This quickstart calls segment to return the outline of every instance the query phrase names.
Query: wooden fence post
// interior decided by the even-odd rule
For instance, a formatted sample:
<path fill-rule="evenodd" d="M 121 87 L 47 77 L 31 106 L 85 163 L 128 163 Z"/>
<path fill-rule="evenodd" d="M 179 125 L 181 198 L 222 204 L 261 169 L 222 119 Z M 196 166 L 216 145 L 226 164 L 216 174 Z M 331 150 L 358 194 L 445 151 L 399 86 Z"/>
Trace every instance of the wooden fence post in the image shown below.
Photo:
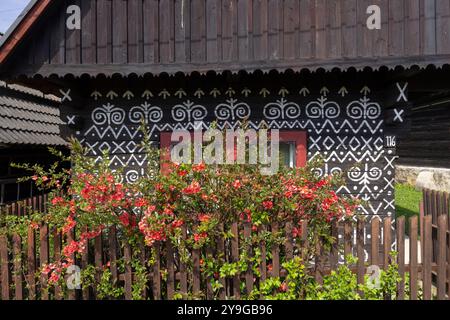
<path fill-rule="evenodd" d="M 384 256 L 383 263 L 384 268 L 386 271 L 390 263 L 390 257 L 392 240 L 391 233 L 391 217 L 386 217 L 388 218 L 384 218 L 383 231 L 384 248 L 383 253 Z"/>
<path fill-rule="evenodd" d="M 423 253 L 424 259 L 422 262 L 423 268 L 422 272 L 423 282 L 423 300 L 431 300 L 432 296 L 432 292 L 431 288 L 432 284 L 432 216 L 428 215 L 424 217 L 424 236 Z"/>
<path fill-rule="evenodd" d="M 238 262 L 239 258 L 239 234 L 238 225 L 235 221 L 231 227 L 231 231 L 233 235 L 233 237 L 231 240 L 231 259 L 233 263 L 234 263 Z M 240 275 L 238 274 L 233 277 L 233 294 L 235 299 L 240 299 Z"/>
<path fill-rule="evenodd" d="M 14 268 L 13 271 L 14 275 L 15 293 L 15 300 L 23 300 L 23 288 L 22 265 L 22 238 L 17 234 L 13 234 L 13 264 Z"/>
<path fill-rule="evenodd" d="M 167 272 L 168 272 L 167 279 L 167 299 L 169 300 L 173 300 L 174 296 L 175 288 L 175 284 L 174 263 L 174 251 L 172 243 L 170 239 L 168 239 L 166 243 L 166 250 Z"/>
<path fill-rule="evenodd" d="M 379 243 L 380 223 L 380 219 L 377 217 L 373 217 L 371 221 L 371 259 L 370 261 L 371 265 L 375 265 L 378 266 L 379 264 Z"/>
<path fill-rule="evenodd" d="M 410 270 L 410 281 L 409 285 L 410 289 L 410 300 L 417 300 L 418 296 L 417 294 L 418 288 L 418 216 L 414 216 L 410 218 L 410 258 L 409 263 L 410 267 L 409 272 Z"/>
<path fill-rule="evenodd" d="M 397 258 L 398 270 L 401 280 L 398 285 L 397 292 L 397 300 L 404 300 L 405 296 L 405 219 L 403 216 L 397 218 L 396 224 L 397 242 L 397 250 L 398 254 Z"/>
<path fill-rule="evenodd" d="M 447 214 L 441 214 L 438 218 L 438 236 L 437 240 L 438 246 L 438 254 L 437 259 L 438 267 L 437 278 L 438 276 L 437 283 L 437 290 L 438 300 L 444 300 L 446 293 L 446 270 L 447 256 L 446 258 L 447 250 L 447 233 L 448 227 L 447 218 L 448 220 Z"/>
<path fill-rule="evenodd" d="M 54 228 L 52 232 L 53 232 L 53 240 L 54 250 L 53 257 L 54 261 L 59 261 L 61 257 L 61 247 L 62 237 L 60 232 L 58 232 L 57 228 Z M 62 289 L 59 285 L 55 285 L 55 300 L 59 300 L 63 299 L 63 294 Z"/>
<path fill-rule="evenodd" d="M 181 261 L 181 256 L 180 259 L 180 290 L 182 295 L 184 299 L 187 299 L 188 291 L 187 272 L 187 267 L 185 262 Z M 182 232 L 182 237 L 183 241 L 185 241 L 187 237 L 187 229 L 185 225 L 183 225 L 181 230 Z"/>
<path fill-rule="evenodd" d="M 357 266 L 357 278 L 358 284 L 363 284 L 364 282 L 365 270 L 365 263 L 364 242 L 364 222 L 365 222 L 363 217 L 359 217 L 357 223 L 357 255 L 358 259 Z"/>
<path fill-rule="evenodd" d="M 124 240 L 124 249 L 125 271 L 124 277 L 125 289 L 125 300 L 132 300 L 132 268 L 131 263 L 132 255 L 131 248 L 128 242 Z"/>
<path fill-rule="evenodd" d="M 247 294 L 250 294 L 253 290 L 253 275 L 252 264 L 248 263 L 247 269 L 245 273 L 245 279 Z M 244 226 L 244 237 L 247 241 L 251 241 L 251 236 L 252 228 L 250 224 L 251 223 L 245 223 Z M 250 243 L 245 250 L 247 250 L 248 256 L 248 258 L 251 258 L 253 254 L 253 251 L 251 242 Z"/>
<path fill-rule="evenodd" d="M 27 257 L 28 271 L 27 278 L 29 298 L 31 300 L 36 300 L 36 283 L 35 279 L 36 267 L 36 254 L 35 231 L 33 226 L 28 226 L 27 247 Z"/>
<path fill-rule="evenodd" d="M 43 223 L 40 228 L 40 264 L 41 268 L 49 263 L 49 244 L 48 229 L 48 225 L 45 223 Z M 49 299 L 48 286 L 48 279 L 47 275 L 43 274 L 41 274 L 41 299 L 43 300 L 47 300 Z"/>
<path fill-rule="evenodd" d="M 0 235 L 0 245 L 1 275 L 1 294 L 2 300 L 9 300 L 10 298 L 10 288 L 9 290 L 10 282 L 9 264 L 8 251 L 8 239 L 7 235 Z"/>

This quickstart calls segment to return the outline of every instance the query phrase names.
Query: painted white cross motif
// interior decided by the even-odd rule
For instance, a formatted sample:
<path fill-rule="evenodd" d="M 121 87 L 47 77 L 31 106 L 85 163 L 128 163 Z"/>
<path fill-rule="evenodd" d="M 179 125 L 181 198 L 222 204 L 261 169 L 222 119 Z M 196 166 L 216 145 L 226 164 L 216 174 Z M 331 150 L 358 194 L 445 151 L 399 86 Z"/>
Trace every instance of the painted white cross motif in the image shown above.
<path fill-rule="evenodd" d="M 66 101 L 66 100 L 70 102 L 72 101 L 72 99 L 70 95 L 71 91 L 71 89 L 69 89 L 66 91 L 65 91 L 61 89 L 59 90 L 60 92 L 63 96 L 61 99 L 62 102 Z"/>
<path fill-rule="evenodd" d="M 399 121 L 397 122 L 403 123 L 404 121 L 403 115 L 405 111 L 403 109 L 399 109 L 395 108 L 394 111 L 395 115 L 394 118 L 394 122 Z"/>
<path fill-rule="evenodd" d="M 405 92 L 408 86 L 408 83 L 405 83 L 403 87 L 398 83 L 396 83 L 396 85 L 399 91 L 399 95 L 397 99 L 397 102 L 401 102 L 399 101 L 404 100 L 406 103 L 408 100 Z"/>
<path fill-rule="evenodd" d="M 75 125 L 75 120 L 76 116 L 67 116 L 67 124 L 70 125 Z"/>

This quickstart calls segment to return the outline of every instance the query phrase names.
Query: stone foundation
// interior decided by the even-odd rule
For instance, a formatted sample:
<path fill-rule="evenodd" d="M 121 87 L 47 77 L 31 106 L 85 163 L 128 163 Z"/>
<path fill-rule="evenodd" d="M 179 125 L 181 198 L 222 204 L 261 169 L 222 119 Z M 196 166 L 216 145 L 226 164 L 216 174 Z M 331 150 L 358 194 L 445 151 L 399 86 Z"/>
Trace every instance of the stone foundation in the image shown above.
<path fill-rule="evenodd" d="M 450 169 L 444 168 L 418 167 L 399 165 L 396 168 L 396 182 L 401 183 L 407 183 L 415 186 L 419 191 L 425 188 L 439 191 L 450 192 Z"/>

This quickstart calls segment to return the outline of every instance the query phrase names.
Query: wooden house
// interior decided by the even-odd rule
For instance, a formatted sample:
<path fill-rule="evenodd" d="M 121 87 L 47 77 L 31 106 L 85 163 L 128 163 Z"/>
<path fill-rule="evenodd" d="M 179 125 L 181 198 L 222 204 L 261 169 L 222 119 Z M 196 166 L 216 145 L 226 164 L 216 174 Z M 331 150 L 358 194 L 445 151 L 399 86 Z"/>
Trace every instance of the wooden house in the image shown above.
<path fill-rule="evenodd" d="M 446 94 L 449 83 L 447 79 L 450 50 L 450 7 L 448 1 L 432 0 L 181 0 L 33 0 L 1 41 L 0 73 L 3 78 L 58 95 L 62 99 L 61 119 L 65 122 L 64 135 L 76 136 L 89 148 L 91 156 L 99 157 L 103 148 L 110 151 L 114 166 L 124 168 L 124 179 L 133 182 L 143 173 L 146 158 L 139 146 L 142 135 L 138 128 L 143 117 L 155 142 L 160 142 L 165 133 L 180 128 L 191 130 L 197 120 L 206 128 L 215 120 L 220 128 L 240 125 L 244 120 L 256 129 L 266 125 L 284 131 L 296 159 L 311 159 L 321 156 L 326 160 L 319 174 L 341 172 L 348 182 L 339 192 L 356 195 L 368 202 L 360 209 L 365 215 L 394 215 L 394 175 L 400 134 L 410 130 L 409 113 L 416 100 Z M 380 29 L 369 28 L 367 24 L 371 4 L 380 8 Z"/>

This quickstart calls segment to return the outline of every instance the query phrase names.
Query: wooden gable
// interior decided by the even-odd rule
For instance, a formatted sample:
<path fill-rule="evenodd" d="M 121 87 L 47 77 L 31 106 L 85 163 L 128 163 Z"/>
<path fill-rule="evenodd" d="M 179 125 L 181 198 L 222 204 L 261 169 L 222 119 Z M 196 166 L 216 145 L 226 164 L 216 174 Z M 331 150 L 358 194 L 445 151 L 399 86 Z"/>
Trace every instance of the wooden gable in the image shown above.
<path fill-rule="evenodd" d="M 1 50 L 6 62 L 2 64 L 1 73 L 14 76 L 21 75 L 63 76 L 69 74 L 79 76 L 83 74 L 96 75 L 160 73 L 223 71 L 289 69 L 341 69 L 370 67 L 374 68 L 433 64 L 440 65 L 448 63 L 450 56 L 450 7 L 448 1 L 406 0 L 254 0 L 81 0 L 35 1 L 35 7 L 45 2 L 51 3 L 23 34 L 19 34 L 14 50 L 5 43 Z M 372 4 L 380 6 L 382 22 L 381 30 L 369 30 L 366 25 L 367 7 Z M 81 30 L 67 30 L 66 23 L 68 6 L 76 4 L 81 8 Z M 26 17 L 16 28 L 30 21 Z"/>

